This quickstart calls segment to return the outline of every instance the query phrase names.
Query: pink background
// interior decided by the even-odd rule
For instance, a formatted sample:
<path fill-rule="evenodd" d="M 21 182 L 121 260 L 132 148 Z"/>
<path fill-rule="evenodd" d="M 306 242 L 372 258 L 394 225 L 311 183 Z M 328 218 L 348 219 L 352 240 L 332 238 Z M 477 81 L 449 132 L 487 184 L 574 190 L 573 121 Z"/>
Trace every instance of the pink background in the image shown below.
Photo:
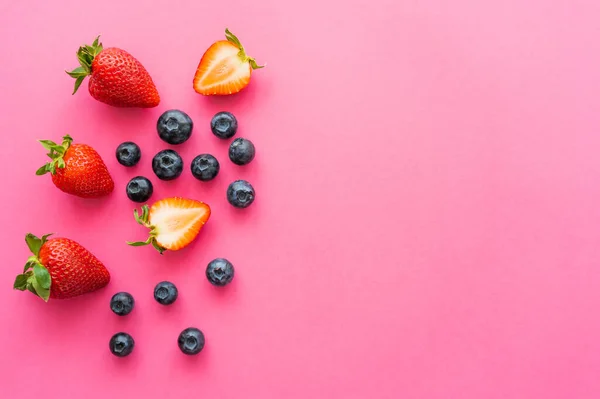
<path fill-rule="evenodd" d="M 498 398 L 575 399 L 600 397 L 600 129 L 600 3 L 595 0 L 492 0 L 198 1 L 2 1 L 0 8 L 0 141 L 4 151 L 0 336 L 0 387 L 4 398 L 345 398 Z M 10 288 L 28 255 L 23 236 L 52 232 L 75 239 L 101 258 L 114 277 L 107 289 L 74 300 L 45 302 Z M 72 81 L 63 71 L 76 66 L 75 50 L 101 33 L 106 46 L 119 46 L 133 53 L 153 75 L 163 101 L 153 110 L 120 110 L 93 101 L 85 89 L 71 97 Z M 123 242 L 144 237 L 123 190 L 127 181 L 139 173 L 155 182 L 154 200 L 173 195 L 191 196 L 211 204 L 214 214 L 197 241 L 188 249 L 161 257 L 150 248 L 130 248 Z M 67 132 L 102 154 L 118 186 L 111 198 L 83 201 L 60 193 L 47 178 L 33 175 L 46 158 L 36 139 L 58 139 Z M 226 26 L 239 36 L 251 55 L 269 66 L 254 74 L 249 89 L 231 98 L 201 98 L 190 85 L 199 59 L 211 42 L 222 38 Z M 191 115 L 196 125 L 190 142 L 178 148 L 186 162 L 184 175 L 174 182 L 159 182 L 150 171 L 151 155 L 168 146 L 159 140 L 154 126 L 159 115 L 168 108 L 180 108 Z M 236 113 L 240 123 L 239 136 L 251 138 L 259 150 L 255 162 L 243 169 L 228 162 L 227 144 L 212 136 L 208 127 L 211 116 L 222 109 Z M 224 192 L 229 181 L 245 177 L 255 185 L 258 199 L 251 208 L 239 212 L 227 204 Z M 210 286 L 203 275 L 208 260 L 223 255 L 237 266 L 234 283 L 221 291 Z M 189 174 L 189 161 L 200 152 L 211 152 L 221 160 L 223 170 L 214 182 L 202 185 Z M 201 328 L 207 336 L 206 348 L 198 358 L 184 357 L 175 344 L 179 331 L 191 325 Z M 118 143 L 131 139 L 142 145 L 142 162 L 132 171 L 119 166 L 113 154 Z M 153 285 L 166 278 L 178 284 L 181 298 L 170 308 L 160 307 L 152 298 Z M 124 329 L 137 340 L 130 358 L 116 359 L 108 351 L 109 336 Z M 120 319 L 109 311 L 109 298 L 120 289 L 131 292 L 138 302 L 131 316 Z"/>

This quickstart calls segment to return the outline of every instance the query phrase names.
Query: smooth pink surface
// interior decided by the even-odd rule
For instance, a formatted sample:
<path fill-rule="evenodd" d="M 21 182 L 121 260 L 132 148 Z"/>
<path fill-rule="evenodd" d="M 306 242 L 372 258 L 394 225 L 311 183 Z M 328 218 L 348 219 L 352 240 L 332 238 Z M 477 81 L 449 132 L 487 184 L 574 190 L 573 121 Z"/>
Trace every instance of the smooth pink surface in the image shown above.
<path fill-rule="evenodd" d="M 600 397 L 600 100 L 600 3 L 595 0 L 491 0 L 199 1 L 2 1 L 0 8 L 0 117 L 3 174 L 0 287 L 0 385 L 3 398 L 345 398 L 591 399 Z M 45 302 L 10 288 L 28 255 L 23 236 L 51 232 L 78 240 L 105 263 L 114 277 L 107 289 L 74 300 Z M 76 66 L 75 49 L 100 34 L 106 46 L 119 46 L 133 53 L 153 75 L 163 101 L 153 110 L 117 110 L 91 100 L 85 89 L 71 97 L 72 81 L 63 71 Z M 124 190 L 127 180 L 140 173 L 155 181 L 155 199 L 175 195 L 195 197 L 211 204 L 214 215 L 191 248 L 161 257 L 150 248 L 129 248 L 124 241 L 144 238 L 144 230 L 135 223 Z M 105 200 L 82 200 L 60 193 L 47 178 L 33 175 L 46 158 L 36 139 L 58 139 L 66 133 L 99 149 L 116 181 L 116 192 Z M 251 55 L 268 67 L 254 74 L 249 89 L 234 98 L 202 98 L 191 89 L 192 76 L 203 52 L 227 27 L 240 37 Z M 150 159 L 164 145 L 155 133 L 156 118 L 169 107 L 187 111 L 196 123 L 190 142 L 177 148 L 186 161 L 184 176 L 173 182 L 160 182 L 151 174 Z M 222 109 L 234 112 L 240 121 L 239 136 L 252 138 L 259 152 L 249 167 L 239 168 L 227 161 L 227 143 L 213 138 L 208 127 L 211 116 Z M 258 193 L 255 205 L 240 212 L 226 204 L 226 184 L 239 177 L 252 181 Z M 221 290 L 210 287 L 203 274 L 208 260 L 223 256 L 235 263 L 237 274 L 231 286 Z M 188 169 L 191 159 L 200 152 L 214 153 L 222 163 L 221 175 L 209 185 L 194 181 Z M 180 330 L 191 325 L 204 329 L 208 343 L 196 359 L 181 355 L 175 341 Z M 117 165 L 114 148 L 124 140 L 138 141 L 144 153 L 140 166 L 130 170 Z M 121 329 L 134 335 L 137 345 L 131 357 L 118 360 L 108 352 L 109 337 Z M 180 298 L 171 308 L 160 307 L 152 298 L 153 285 L 167 278 L 180 287 Z M 120 319 L 109 311 L 109 298 L 120 289 L 131 292 L 138 302 L 131 316 Z"/>

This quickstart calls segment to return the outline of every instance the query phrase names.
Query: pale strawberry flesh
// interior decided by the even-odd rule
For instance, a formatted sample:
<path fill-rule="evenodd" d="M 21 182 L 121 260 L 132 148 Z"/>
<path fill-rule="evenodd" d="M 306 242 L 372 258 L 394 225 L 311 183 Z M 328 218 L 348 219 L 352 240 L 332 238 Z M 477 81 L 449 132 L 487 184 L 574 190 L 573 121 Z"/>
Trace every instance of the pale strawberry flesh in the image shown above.
<path fill-rule="evenodd" d="M 250 64 L 247 60 L 242 59 L 239 54 L 239 48 L 227 41 L 218 41 L 211 46 L 203 56 L 198 67 L 194 80 L 194 88 L 196 92 L 205 95 L 226 95 L 233 94 L 238 92 L 248 85 L 251 76 L 252 68 Z"/>
<path fill-rule="evenodd" d="M 202 227 L 210 217 L 210 206 L 199 201 L 181 198 L 168 198 L 157 202 L 150 208 L 149 219 L 149 223 L 155 230 L 155 239 L 157 244 L 161 247 L 168 250 L 178 250 L 183 248 L 189 244 L 196 238 Z"/>

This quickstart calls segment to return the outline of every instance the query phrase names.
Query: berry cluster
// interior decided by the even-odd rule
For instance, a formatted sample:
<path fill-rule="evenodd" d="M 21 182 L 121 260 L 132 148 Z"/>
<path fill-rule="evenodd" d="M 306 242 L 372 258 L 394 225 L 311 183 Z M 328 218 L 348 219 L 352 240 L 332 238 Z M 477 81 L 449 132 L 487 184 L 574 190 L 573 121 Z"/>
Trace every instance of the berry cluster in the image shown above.
<path fill-rule="evenodd" d="M 36 236 L 27 233 L 25 240 L 32 254 L 28 259 L 22 274 L 16 276 L 13 287 L 21 291 L 29 291 L 44 300 L 73 298 L 105 287 L 111 279 L 110 273 L 98 258 L 76 241 L 64 237 Z M 112 46 L 105 49 L 97 37 L 91 45 L 80 46 L 77 55 L 80 65 L 67 74 L 75 79 L 74 93 L 88 76 L 88 92 L 96 100 L 115 107 L 153 108 L 159 105 L 160 97 L 152 78 L 139 61 L 126 51 Z M 71 136 L 65 135 L 60 143 L 49 140 L 39 140 L 51 160 L 36 170 L 36 175 L 51 175 L 52 183 L 62 192 L 82 198 L 99 198 L 107 196 L 114 191 L 114 182 L 102 158 L 94 148 L 84 143 L 74 143 Z M 167 197 L 134 211 L 135 221 L 149 230 L 146 241 L 127 242 L 133 246 L 151 245 L 161 253 L 183 249 L 194 240 L 211 215 L 210 206 L 202 201 L 179 197 Z M 226 29 L 226 40 L 215 41 L 202 56 L 194 77 L 193 88 L 198 94 L 226 96 L 237 93 L 249 84 L 252 71 L 263 67 L 248 55 L 238 38 Z M 193 121 L 186 113 L 179 110 L 168 110 L 159 117 L 156 127 L 160 140 L 177 147 L 190 139 L 193 129 Z M 164 149 L 152 158 L 152 170 L 159 180 L 175 180 L 183 173 L 184 165 L 182 157 L 174 149 Z M 197 180 L 205 182 L 217 178 L 221 165 L 215 155 L 204 153 L 196 156 L 190 164 L 191 173 Z M 251 184 L 243 179 L 229 183 L 226 194 L 229 203 L 236 208 L 246 208 L 254 202 L 255 191 Z M 206 278 L 214 286 L 226 286 L 234 278 L 234 267 L 227 259 L 217 257 L 206 266 Z M 230 112 L 219 112 L 211 119 L 210 129 L 217 138 L 227 140 L 234 137 L 238 128 L 238 121 Z M 254 144 L 246 138 L 236 138 L 230 143 L 228 155 L 233 164 L 243 166 L 253 161 L 256 152 Z M 189 326 L 179 334 L 178 345 L 182 353 L 196 355 L 205 347 L 205 337 L 201 330 Z M 135 176 L 127 183 L 126 192 L 129 199 L 138 203 L 147 202 L 153 195 L 153 184 L 146 176 Z M 143 153 L 136 143 L 127 140 L 116 148 L 116 158 L 121 165 L 131 167 L 139 163 Z M 131 334 L 120 332 L 112 336 L 109 343 L 110 349 L 115 356 L 124 357 L 132 353 L 135 343 Z M 157 284 L 154 290 L 154 298 L 160 305 L 171 306 L 179 296 L 178 288 L 168 280 Z M 115 315 L 126 316 L 133 311 L 136 301 L 128 292 L 118 292 L 111 299 L 110 306 Z"/>
<path fill-rule="evenodd" d="M 172 145 L 181 145 L 189 139 L 193 130 L 193 121 L 187 114 L 179 110 L 168 110 L 159 117 L 157 124 L 158 135 L 165 142 Z M 175 150 L 167 149 L 159 152 L 152 158 L 152 169 L 158 179 L 166 181 L 176 179 L 182 174 L 184 167 L 183 159 Z M 220 171 L 220 164 L 216 157 L 211 154 L 205 153 L 195 157 L 191 163 L 190 169 L 193 176 L 200 181 L 209 181 L 214 179 Z M 255 191 L 252 185 L 244 180 L 236 180 L 230 184 L 227 190 L 227 201 L 236 208 L 245 208 L 251 205 L 255 198 Z M 220 139 L 230 139 L 237 133 L 238 123 L 234 115 L 228 112 L 220 112 L 213 116 L 210 124 L 212 133 Z M 241 166 L 249 164 L 255 157 L 256 152 L 254 144 L 246 138 L 237 138 L 231 142 L 228 153 L 230 161 Z M 126 187 L 126 194 L 130 200 L 140 203 L 147 202 L 153 194 L 153 183 L 145 176 L 136 176 L 129 181 Z M 141 158 L 141 149 L 137 144 L 128 141 L 119 145 L 116 150 L 116 156 L 119 163 L 124 166 L 131 167 L 137 164 Z"/>
<path fill-rule="evenodd" d="M 231 262 L 223 258 L 216 258 L 209 263 L 206 269 L 206 276 L 209 282 L 216 286 L 224 286 L 228 284 L 233 280 L 234 274 L 234 268 Z M 178 337 L 178 346 L 183 353 L 189 355 L 195 355 L 201 352 L 205 344 L 205 338 L 203 332 L 197 328 L 190 327 L 183 330 Z M 132 353 L 136 342 L 130 334 L 123 332 L 118 332 L 112 336 L 109 342 L 109 347 L 112 353 L 118 357 L 125 357 Z M 179 296 L 179 292 L 176 286 L 172 282 L 164 281 L 157 284 L 154 289 L 154 298 L 159 304 L 167 306 L 173 304 Z M 132 295 L 126 292 L 118 292 L 111 297 L 110 306 L 111 310 L 118 316 L 125 316 L 131 313 L 135 305 L 135 301 Z"/>

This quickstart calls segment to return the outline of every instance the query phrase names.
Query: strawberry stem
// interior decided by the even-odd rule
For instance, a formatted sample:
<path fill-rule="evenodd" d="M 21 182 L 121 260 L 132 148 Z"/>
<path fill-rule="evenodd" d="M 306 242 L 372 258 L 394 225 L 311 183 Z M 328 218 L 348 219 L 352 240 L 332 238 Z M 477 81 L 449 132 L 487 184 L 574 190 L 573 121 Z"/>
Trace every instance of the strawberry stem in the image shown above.
<path fill-rule="evenodd" d="M 226 39 L 233 44 L 239 49 L 238 55 L 242 60 L 242 62 L 249 62 L 252 69 L 258 69 L 263 68 L 267 65 L 258 65 L 254 58 L 248 56 L 243 46 L 238 38 L 226 28 L 225 33 Z"/>
<path fill-rule="evenodd" d="M 48 140 L 39 140 L 42 146 L 50 152 L 47 154 L 51 159 L 51 161 L 41 167 L 36 171 L 36 175 L 43 175 L 47 173 L 55 174 L 57 168 L 65 168 L 64 156 L 73 141 L 72 137 L 66 134 L 63 138 L 63 142 L 59 145 L 52 141 Z"/>
<path fill-rule="evenodd" d="M 92 73 L 92 63 L 95 57 L 103 51 L 103 45 L 99 41 L 99 35 L 91 45 L 86 45 L 80 46 L 77 52 L 77 56 L 80 66 L 71 71 L 64 71 L 70 76 L 75 79 L 75 84 L 73 94 L 75 94 L 85 78 Z"/>
<path fill-rule="evenodd" d="M 156 241 L 156 237 L 157 233 L 156 228 L 149 223 L 149 209 L 148 205 L 143 205 L 141 209 L 142 210 L 141 215 L 136 208 L 134 211 L 134 217 L 137 223 L 150 229 L 149 238 L 145 241 L 127 242 L 128 245 L 135 246 L 141 246 L 152 245 L 161 255 L 166 249 L 160 246 Z"/>
<path fill-rule="evenodd" d="M 46 267 L 42 265 L 39 259 L 39 253 L 42 246 L 46 243 L 47 239 L 51 234 L 44 235 L 41 239 L 32 234 L 27 234 L 25 238 L 27 244 L 33 255 L 28 258 L 23 273 L 16 276 L 13 288 L 21 291 L 28 290 L 41 298 L 47 302 L 50 295 L 51 277 Z"/>

